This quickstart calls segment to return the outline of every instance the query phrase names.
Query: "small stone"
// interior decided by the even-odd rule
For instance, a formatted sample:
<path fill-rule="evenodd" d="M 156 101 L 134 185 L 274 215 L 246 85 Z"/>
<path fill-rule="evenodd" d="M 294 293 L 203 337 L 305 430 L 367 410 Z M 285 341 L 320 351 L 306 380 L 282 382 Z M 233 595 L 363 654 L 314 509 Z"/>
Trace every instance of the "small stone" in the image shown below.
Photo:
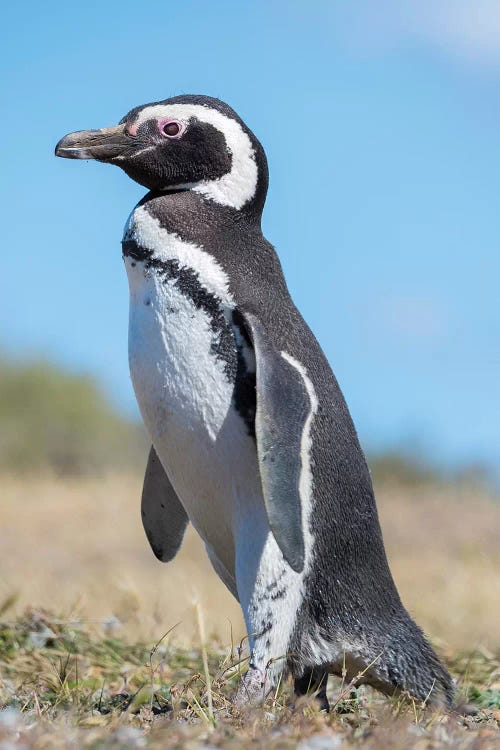
<path fill-rule="evenodd" d="M 428 750 L 431 746 L 430 741 L 427 739 L 420 739 L 412 746 L 412 750 Z"/>
<path fill-rule="evenodd" d="M 417 735 L 415 736 L 420 736 L 426 732 L 425 727 L 421 725 L 411 724 L 407 727 L 407 732 L 410 734 Z"/>
<path fill-rule="evenodd" d="M 478 736 L 482 738 L 491 738 L 498 737 L 498 734 L 496 730 L 488 728 L 483 728 L 478 731 Z"/>
<path fill-rule="evenodd" d="M 18 729 L 19 725 L 23 723 L 23 717 L 21 713 L 18 709 L 14 708 L 6 708 L 0 711 L 0 727 L 5 730 L 13 730 Z"/>
<path fill-rule="evenodd" d="M 42 625 L 39 630 L 35 631 L 30 631 L 28 640 L 30 644 L 35 648 L 42 648 L 46 647 L 49 642 L 53 641 L 56 637 L 56 635 L 52 629 L 44 625 Z"/>
<path fill-rule="evenodd" d="M 337 735 L 330 735 L 318 734 L 310 737 L 299 742 L 297 746 L 297 750 L 336 750 L 342 746 L 343 738 Z"/>
<path fill-rule="evenodd" d="M 105 633 L 112 636 L 121 628 L 124 626 L 120 619 L 113 614 L 109 615 L 102 623 L 102 627 Z"/>
<path fill-rule="evenodd" d="M 117 729 L 114 733 L 114 739 L 130 748 L 142 748 L 146 746 L 146 739 L 143 732 L 139 728 L 125 726 Z"/>

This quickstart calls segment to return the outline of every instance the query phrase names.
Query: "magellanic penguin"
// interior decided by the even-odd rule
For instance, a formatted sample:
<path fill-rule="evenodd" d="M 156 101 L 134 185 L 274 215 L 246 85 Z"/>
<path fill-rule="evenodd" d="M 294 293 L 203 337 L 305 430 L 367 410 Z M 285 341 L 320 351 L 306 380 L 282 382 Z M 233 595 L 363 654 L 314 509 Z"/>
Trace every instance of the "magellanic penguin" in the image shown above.
<path fill-rule="evenodd" d="M 152 442 L 142 494 L 142 521 L 156 557 L 167 562 L 176 555 L 189 520 L 202 538 L 215 571 L 242 606 L 251 650 L 250 666 L 238 689 L 236 703 L 259 701 L 269 693 L 284 670 L 293 674 L 297 695 L 314 689 L 324 708 L 327 704 L 325 688 L 328 672 L 358 678 L 389 694 L 399 690 L 435 705 L 451 705 L 453 692 L 451 678 L 401 603 L 387 563 L 370 476 L 348 409 L 325 355 L 290 297 L 277 254 L 261 232 L 261 218 L 268 186 L 268 167 L 263 147 L 237 114 L 222 101 L 204 96 L 185 95 L 134 108 L 115 127 L 70 133 L 55 147 L 58 157 L 94 159 L 121 167 L 131 178 L 151 191 L 137 205 L 126 224 L 122 245 L 130 289 L 129 358 L 132 379 L 140 410 Z"/>

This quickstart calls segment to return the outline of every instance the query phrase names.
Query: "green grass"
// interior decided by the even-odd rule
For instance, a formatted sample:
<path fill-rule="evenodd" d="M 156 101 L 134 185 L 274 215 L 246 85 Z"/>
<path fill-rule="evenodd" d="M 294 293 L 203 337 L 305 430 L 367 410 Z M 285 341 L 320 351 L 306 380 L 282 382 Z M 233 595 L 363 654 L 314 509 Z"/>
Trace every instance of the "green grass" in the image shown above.
<path fill-rule="evenodd" d="M 65 622 L 39 611 L 30 611 L 16 621 L 0 623 L 0 704 L 4 711 L 0 711 L 0 747 L 14 750 L 16 741 L 24 747 L 38 750 L 82 747 L 94 750 L 137 747 L 194 749 L 205 745 L 233 750 L 240 747 L 283 749 L 298 747 L 304 750 L 333 746 L 373 748 L 470 748 L 491 748 L 500 739 L 500 660 L 490 653 L 455 654 L 447 660 L 463 700 L 475 703 L 480 713 L 466 718 L 432 712 L 405 698 L 387 699 L 373 691 L 332 682 L 329 691 L 334 710 L 327 716 L 319 713 L 309 699 L 294 706 L 290 683 L 285 682 L 264 707 L 241 713 L 232 708 L 230 698 L 246 665 L 244 643 L 221 647 L 182 649 L 174 646 L 175 631 L 160 635 L 156 643 L 132 643 L 106 634 L 102 626 Z"/>

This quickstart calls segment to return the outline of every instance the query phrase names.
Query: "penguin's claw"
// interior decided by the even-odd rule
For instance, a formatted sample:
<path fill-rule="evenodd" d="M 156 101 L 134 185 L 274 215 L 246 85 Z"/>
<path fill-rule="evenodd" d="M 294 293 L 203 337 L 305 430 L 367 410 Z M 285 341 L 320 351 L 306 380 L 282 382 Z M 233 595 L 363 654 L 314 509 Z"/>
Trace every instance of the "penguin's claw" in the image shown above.
<path fill-rule="evenodd" d="M 233 704 L 236 708 L 241 709 L 258 705 L 264 702 L 272 687 L 265 675 L 260 669 L 251 666 L 242 678 L 239 685 L 236 693 L 233 698 Z"/>

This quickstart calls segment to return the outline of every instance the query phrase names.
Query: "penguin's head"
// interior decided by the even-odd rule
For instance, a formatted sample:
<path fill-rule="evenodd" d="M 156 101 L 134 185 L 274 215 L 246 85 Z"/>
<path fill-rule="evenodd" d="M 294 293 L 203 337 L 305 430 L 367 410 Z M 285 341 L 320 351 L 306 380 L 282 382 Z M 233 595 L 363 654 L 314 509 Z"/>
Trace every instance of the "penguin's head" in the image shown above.
<path fill-rule="evenodd" d="M 244 207 L 257 211 L 262 210 L 267 190 L 268 175 L 266 157 L 261 144 L 233 110 L 220 100 L 204 96 L 185 95 L 134 108 L 114 127 L 70 133 L 60 140 L 55 149 L 56 156 L 75 159 L 91 159 L 118 165 L 136 182 L 155 192 L 185 190 L 193 190 L 216 202 L 239 210 Z"/>

